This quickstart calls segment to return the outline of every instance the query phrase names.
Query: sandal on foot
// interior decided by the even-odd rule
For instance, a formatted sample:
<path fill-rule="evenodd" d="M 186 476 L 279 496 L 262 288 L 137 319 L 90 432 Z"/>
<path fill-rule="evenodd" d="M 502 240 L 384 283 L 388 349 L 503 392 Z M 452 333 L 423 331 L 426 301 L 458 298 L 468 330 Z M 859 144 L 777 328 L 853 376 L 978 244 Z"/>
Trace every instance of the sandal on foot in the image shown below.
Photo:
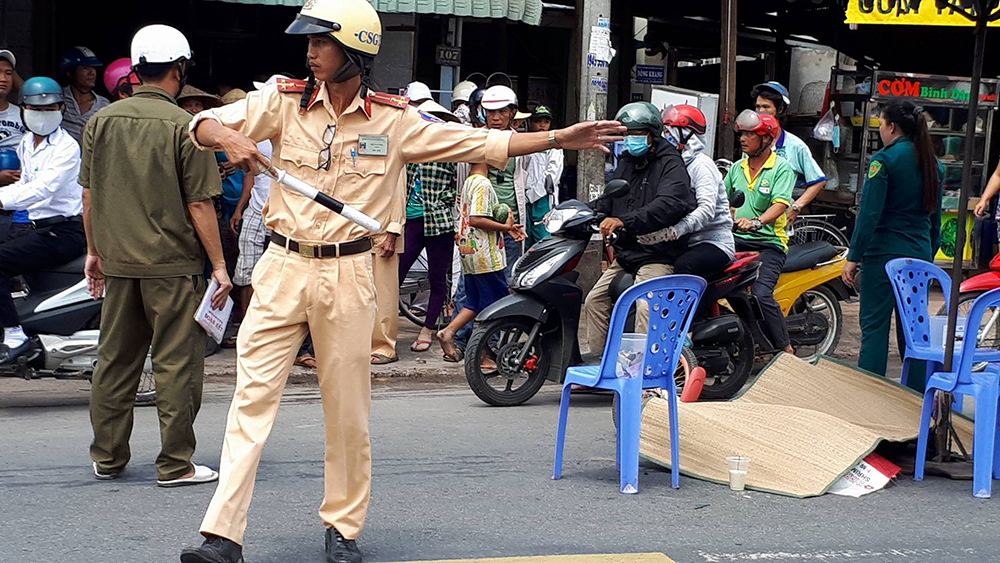
<path fill-rule="evenodd" d="M 413 352 L 424 352 L 428 351 L 432 344 L 432 340 L 428 340 L 416 339 L 409 349 Z"/>
<path fill-rule="evenodd" d="M 299 356 L 295 359 L 294 364 L 295 365 L 301 366 L 312 369 L 317 369 L 317 363 L 315 357 L 310 354 L 306 354 Z"/>
<path fill-rule="evenodd" d="M 217 481 L 219 476 L 218 472 L 206 466 L 193 464 L 194 474 L 189 477 L 170 480 L 157 480 L 157 486 L 166 488 L 202 484 Z"/>
<path fill-rule="evenodd" d="M 371 356 L 371 365 L 384 365 L 396 362 L 399 360 L 398 356 L 389 357 L 382 354 L 373 353 Z"/>

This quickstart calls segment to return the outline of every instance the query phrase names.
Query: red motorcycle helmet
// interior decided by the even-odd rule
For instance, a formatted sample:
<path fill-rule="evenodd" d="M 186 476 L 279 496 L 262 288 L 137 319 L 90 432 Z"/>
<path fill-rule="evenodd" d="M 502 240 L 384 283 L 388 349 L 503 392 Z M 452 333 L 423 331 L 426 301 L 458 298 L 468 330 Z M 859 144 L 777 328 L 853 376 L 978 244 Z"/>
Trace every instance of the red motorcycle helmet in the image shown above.
<path fill-rule="evenodd" d="M 672 126 L 691 130 L 697 135 L 704 135 L 707 131 L 707 121 L 703 113 L 696 107 L 689 105 L 677 105 L 664 108 L 661 115 L 664 126 Z"/>
<path fill-rule="evenodd" d="M 735 122 L 735 130 L 738 132 L 752 132 L 761 135 L 767 135 L 773 138 L 776 136 L 780 128 L 777 118 L 769 114 L 763 113 L 758 113 L 752 110 L 747 109 L 740 113 Z"/>

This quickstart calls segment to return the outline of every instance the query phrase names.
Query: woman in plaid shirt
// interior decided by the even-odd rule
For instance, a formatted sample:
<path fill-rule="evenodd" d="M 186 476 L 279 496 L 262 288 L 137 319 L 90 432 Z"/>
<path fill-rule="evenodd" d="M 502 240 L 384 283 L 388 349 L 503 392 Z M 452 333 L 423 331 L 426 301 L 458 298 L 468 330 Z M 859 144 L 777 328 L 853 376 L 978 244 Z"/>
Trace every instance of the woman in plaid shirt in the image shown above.
<path fill-rule="evenodd" d="M 456 163 L 442 163 L 407 164 L 407 192 L 406 219 L 404 231 L 404 249 L 399 262 L 399 278 L 401 283 L 422 251 L 426 248 L 428 260 L 428 272 L 431 289 L 424 326 L 410 349 L 415 352 L 423 352 L 429 349 L 439 315 L 448 296 L 447 272 L 452 266 L 455 242 L 455 223 L 453 211 L 456 198 Z"/>

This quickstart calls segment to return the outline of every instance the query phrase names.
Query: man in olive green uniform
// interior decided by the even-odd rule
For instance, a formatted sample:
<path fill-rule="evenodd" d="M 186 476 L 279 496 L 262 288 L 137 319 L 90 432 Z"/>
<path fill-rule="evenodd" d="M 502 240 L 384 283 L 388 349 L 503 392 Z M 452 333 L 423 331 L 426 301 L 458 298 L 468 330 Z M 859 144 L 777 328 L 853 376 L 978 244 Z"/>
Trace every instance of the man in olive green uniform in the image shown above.
<path fill-rule="evenodd" d="M 860 322 L 862 338 L 858 364 L 862 369 L 885 376 L 887 368 L 889 332 L 891 319 L 896 303 L 885 266 L 888 261 L 900 257 L 910 257 L 931 262 L 939 244 L 940 212 L 929 214 L 924 210 L 923 181 L 913 141 L 909 137 L 901 136 L 873 155 L 865 184 L 845 271 L 861 263 L 860 291 L 861 295 Z M 922 392 L 925 375 L 925 361 L 913 361 L 907 383 Z M 900 351 L 905 348 L 897 322 L 897 339 Z M 939 174 L 943 174 L 943 167 L 939 165 Z"/>
<path fill-rule="evenodd" d="M 133 423 L 132 404 L 148 349 L 152 353 L 161 435 L 161 451 L 156 461 L 159 486 L 167 487 L 212 482 L 218 478 L 216 471 L 190 463 L 196 445 L 193 424 L 201 402 L 206 333 L 193 319 L 205 290 L 203 245 L 213 264 L 213 278 L 221 285 L 212 302 L 217 308 L 224 303 L 231 285 L 225 267 L 212 197 L 222 192 L 214 154 L 198 151 L 186 133 L 191 115 L 177 106 L 174 97 L 181 89 L 191 51 L 182 33 L 166 26 L 150 26 L 139 31 L 132 42 L 132 61 L 144 84 L 129 98 L 101 110 L 89 121 L 83 133 L 80 183 L 84 188 L 84 218 L 88 247 L 86 274 L 91 293 L 97 298 L 107 289 L 102 309 L 100 351 L 91 393 L 91 419 L 95 437 L 90 450 L 96 479 L 116 479 L 130 460 L 129 440 Z"/>

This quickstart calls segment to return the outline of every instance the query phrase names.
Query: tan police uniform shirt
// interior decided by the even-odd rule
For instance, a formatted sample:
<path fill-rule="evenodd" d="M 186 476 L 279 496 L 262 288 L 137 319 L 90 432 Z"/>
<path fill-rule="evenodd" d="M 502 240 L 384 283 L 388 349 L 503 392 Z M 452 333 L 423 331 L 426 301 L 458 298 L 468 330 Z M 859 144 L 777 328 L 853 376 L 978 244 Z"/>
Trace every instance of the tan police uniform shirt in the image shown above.
<path fill-rule="evenodd" d="M 511 132 L 471 128 L 465 125 L 442 122 L 407 105 L 404 98 L 372 93 L 367 99 L 357 95 L 341 116 L 337 116 L 331 105 L 325 83 L 319 83 L 306 112 L 300 112 L 301 93 L 281 91 L 277 84 L 249 94 L 245 100 L 197 114 L 191 122 L 191 137 L 201 120 L 211 119 L 245 134 L 256 142 L 272 140 L 274 166 L 314 186 L 320 191 L 356 208 L 381 222 L 386 231 L 399 234 L 404 220 L 405 193 L 400 178 L 406 163 L 435 161 L 486 162 L 495 167 L 503 167 L 507 160 Z M 268 228 L 293 240 L 309 243 L 326 243 L 350 241 L 373 234 L 301 195 L 284 188 L 271 190 L 264 212 L 265 223 Z M 329 125 L 335 129 L 330 151 L 329 171 L 322 169 L 327 157 L 324 134 Z"/>

